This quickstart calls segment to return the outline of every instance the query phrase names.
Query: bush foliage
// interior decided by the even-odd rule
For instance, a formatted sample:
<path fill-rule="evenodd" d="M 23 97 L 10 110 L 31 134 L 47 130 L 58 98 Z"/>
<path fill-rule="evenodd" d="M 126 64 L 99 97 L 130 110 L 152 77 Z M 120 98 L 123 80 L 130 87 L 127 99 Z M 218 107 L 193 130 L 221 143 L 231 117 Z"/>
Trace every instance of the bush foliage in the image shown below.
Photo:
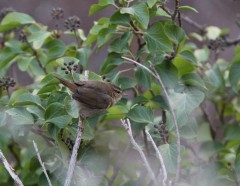
<path fill-rule="evenodd" d="M 71 74 L 65 72 L 64 65 L 73 62 L 75 66 L 73 76 L 75 80 L 83 79 L 83 70 L 90 70 L 88 79 L 101 80 L 106 79 L 120 86 L 128 95 L 101 115 L 87 120 L 86 122 L 72 184 L 77 185 L 140 185 L 149 185 L 153 184 L 143 163 L 136 150 L 132 148 L 126 131 L 119 121 L 125 118 L 130 118 L 135 139 L 140 144 L 148 159 L 157 179 L 162 179 L 159 162 L 146 136 L 146 130 L 150 132 L 162 155 L 168 174 L 168 182 L 174 182 L 177 171 L 178 147 L 181 151 L 180 175 L 176 185 L 239 185 L 240 173 L 239 132 L 240 108 L 239 104 L 240 52 L 238 41 L 228 41 L 228 31 L 214 26 L 198 27 L 196 33 L 186 33 L 182 25 L 182 21 L 191 24 L 188 18 L 179 13 L 186 11 L 198 12 L 192 7 L 179 5 L 177 0 L 173 10 L 169 9 L 165 0 L 127 1 L 100 0 L 98 4 L 93 4 L 89 11 L 90 16 L 107 8 L 115 9 L 111 17 L 103 17 L 96 21 L 87 34 L 81 28 L 81 20 L 76 16 L 64 19 L 64 11 L 60 8 L 54 8 L 51 15 L 56 24 L 56 28 L 51 30 L 47 25 L 37 22 L 34 18 L 27 14 L 4 8 L 1 12 L 0 32 L 1 36 L 0 59 L 0 148 L 3 152 L 25 185 L 47 185 L 47 181 L 36 156 L 32 141 L 35 140 L 53 185 L 63 185 L 69 160 L 76 135 L 78 119 L 78 109 L 76 103 L 71 97 L 70 92 L 55 79 L 53 75 L 57 74 L 66 79 L 71 79 Z M 101 64 L 100 70 L 96 72 L 91 71 L 88 66 L 90 56 L 101 50 L 105 50 L 107 45 L 107 54 L 104 59 L 100 59 L 96 62 Z M 26 86 L 19 84 L 17 77 L 8 77 L 9 71 L 16 68 L 31 77 L 32 83 Z M 13 181 L 4 167 L 0 165 L 0 185 L 12 185 Z M 229 61 L 219 56 L 222 50 L 231 46 L 235 47 L 235 56 Z M 160 77 L 163 87 L 155 77 L 140 66 L 123 59 L 124 56 L 138 62 L 154 72 Z M 181 140 L 181 147 L 177 142 L 176 128 L 171 112 L 171 108 L 175 113 Z M 64 40 L 65 35 L 76 40 L 70 44 Z M 65 30 L 60 30 L 60 25 L 64 25 Z M 163 90 L 167 89 L 167 98 Z"/>

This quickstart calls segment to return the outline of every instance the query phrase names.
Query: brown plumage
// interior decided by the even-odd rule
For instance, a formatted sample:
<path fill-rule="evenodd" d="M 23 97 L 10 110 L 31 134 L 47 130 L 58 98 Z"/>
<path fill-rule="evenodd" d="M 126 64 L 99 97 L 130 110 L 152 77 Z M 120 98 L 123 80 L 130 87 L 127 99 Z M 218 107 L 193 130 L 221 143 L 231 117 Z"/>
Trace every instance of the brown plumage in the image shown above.
<path fill-rule="evenodd" d="M 85 81 L 73 82 L 69 81 L 57 76 L 55 76 L 63 85 L 70 89 L 70 90 L 73 94 L 72 93 L 72 98 L 76 100 L 79 106 L 79 110 L 80 116 L 85 117 L 83 118 L 92 117 L 100 114 L 118 101 L 120 100 L 123 94 L 122 90 L 117 86 L 111 83 L 107 82 L 91 80 Z"/>

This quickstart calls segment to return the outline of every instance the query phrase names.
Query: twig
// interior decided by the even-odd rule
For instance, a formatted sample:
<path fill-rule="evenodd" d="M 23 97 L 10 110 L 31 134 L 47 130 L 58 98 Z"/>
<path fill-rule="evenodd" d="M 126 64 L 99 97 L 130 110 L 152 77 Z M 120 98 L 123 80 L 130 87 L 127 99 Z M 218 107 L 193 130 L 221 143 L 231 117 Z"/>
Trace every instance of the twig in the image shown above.
<path fill-rule="evenodd" d="M 178 15 L 179 11 L 179 0 L 175 0 L 175 7 L 174 11 L 172 15 L 172 20 L 174 23 L 177 15 Z"/>
<path fill-rule="evenodd" d="M 78 150 L 81 142 L 81 138 L 83 130 L 83 120 L 80 116 L 79 121 L 77 133 L 77 135 L 73 149 L 70 161 L 69 160 L 69 164 L 66 178 L 64 186 L 69 186 L 71 182 L 75 166 L 77 158 Z"/>
<path fill-rule="evenodd" d="M 143 68 L 150 73 L 153 77 L 157 78 L 157 77 L 150 69 L 138 62 L 126 57 L 122 56 L 122 58 L 135 64 Z"/>
<path fill-rule="evenodd" d="M 8 162 L 4 156 L 0 148 L 0 159 L 6 169 L 9 173 L 13 179 L 16 185 L 19 186 L 23 186 L 23 184 L 19 177 L 18 176 L 14 171 L 14 170 Z"/>
<path fill-rule="evenodd" d="M 78 126 L 77 135 L 74 145 L 70 161 L 69 160 L 69 164 L 66 178 L 64 186 L 69 186 L 71 182 L 75 166 L 77 159 L 78 150 L 81 142 L 81 139 L 84 127 L 84 120 L 80 115 L 79 119 L 79 123 Z M 90 71 L 86 70 L 84 72 L 84 79 L 85 81 L 88 80 L 88 76 L 89 72 Z"/>
<path fill-rule="evenodd" d="M 52 186 L 51 181 L 47 173 L 46 169 L 44 165 L 44 162 L 42 162 L 39 151 L 38 150 L 37 144 L 36 144 L 34 140 L 33 141 L 33 145 L 37 155 L 38 159 L 38 160 L 40 164 L 47 179 L 49 186 Z"/>
<path fill-rule="evenodd" d="M 160 164 L 163 171 L 163 181 L 162 179 L 163 186 L 166 186 L 167 177 L 167 173 L 165 164 L 164 163 L 163 158 L 156 144 L 150 134 L 149 131 L 145 130 L 146 133 L 154 148 L 156 152 L 157 156 L 160 161 Z"/>
<path fill-rule="evenodd" d="M 179 178 L 180 170 L 181 161 L 180 146 L 180 135 L 178 126 L 176 116 L 173 110 L 168 93 L 160 77 L 155 68 L 152 69 L 154 70 L 151 70 L 147 67 L 143 65 L 138 62 L 133 60 L 126 57 L 121 57 L 126 60 L 134 63 L 138 65 L 146 70 L 157 79 L 164 93 L 164 95 L 168 104 L 169 108 L 169 110 L 172 116 L 175 129 L 176 133 L 177 143 L 177 166 L 175 182 L 177 182 Z"/>
<path fill-rule="evenodd" d="M 201 34 L 203 34 L 207 31 L 205 31 L 205 26 L 203 26 L 194 21 L 188 17 L 187 16 L 183 16 L 181 17 L 183 21 L 184 21 L 195 28 L 199 30 Z"/>
<path fill-rule="evenodd" d="M 160 184 L 157 183 L 157 179 L 156 181 L 155 176 L 152 169 L 151 168 L 144 153 L 139 145 L 138 145 L 133 137 L 131 126 L 131 124 L 129 120 L 130 119 L 123 120 L 121 119 L 122 124 L 127 131 L 130 138 L 130 140 L 132 144 L 136 149 L 139 153 L 149 173 L 156 186 Z"/>

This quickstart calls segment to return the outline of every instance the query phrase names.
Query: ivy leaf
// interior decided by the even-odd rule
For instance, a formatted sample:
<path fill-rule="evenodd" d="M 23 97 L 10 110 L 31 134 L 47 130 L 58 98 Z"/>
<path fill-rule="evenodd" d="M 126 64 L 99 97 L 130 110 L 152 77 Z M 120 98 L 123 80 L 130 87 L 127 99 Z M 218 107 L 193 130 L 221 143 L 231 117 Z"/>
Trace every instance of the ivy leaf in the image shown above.
<path fill-rule="evenodd" d="M 90 7 L 89 15 L 92 15 L 102 10 L 111 5 L 112 5 L 116 4 L 114 2 L 114 0 L 99 0 L 99 3 L 97 4 L 95 4 Z"/>
<path fill-rule="evenodd" d="M 134 4 L 132 7 L 125 8 L 121 8 L 120 11 L 120 13 L 125 14 L 130 14 L 132 17 L 134 19 L 140 24 L 142 28 L 147 29 L 149 21 L 149 12 L 147 7 L 146 4 L 141 2 L 141 3 Z"/>
<path fill-rule="evenodd" d="M 107 120 L 120 119 L 125 117 L 128 112 L 128 108 L 127 110 L 126 106 L 120 105 L 115 105 L 111 107 L 108 110 L 107 109 L 108 113 L 105 119 Z"/>
<path fill-rule="evenodd" d="M 145 70 L 144 70 L 140 67 L 138 67 L 136 71 L 135 76 L 139 84 L 140 84 L 148 89 L 150 89 L 151 85 L 151 76 L 150 74 L 145 72 Z"/>
<path fill-rule="evenodd" d="M 152 123 L 154 118 L 152 110 L 148 107 L 140 106 L 135 106 L 135 107 L 131 109 L 127 115 L 129 118 L 135 122 L 140 123 Z"/>
<path fill-rule="evenodd" d="M 24 93 L 16 97 L 16 99 L 12 100 L 11 103 L 12 106 L 29 105 L 36 105 L 41 106 L 41 101 L 39 97 L 37 96 L 39 95 L 35 95 L 30 93 Z"/>
<path fill-rule="evenodd" d="M 123 64 L 123 59 L 122 59 L 120 54 L 116 53 L 109 53 L 106 59 L 102 65 L 101 68 L 100 72 L 102 73 L 100 74 L 106 74 L 110 72 L 111 70 L 120 65 Z"/>
<path fill-rule="evenodd" d="M 119 84 L 122 90 L 130 89 L 135 87 L 137 84 L 136 80 L 132 78 L 126 77 L 120 77 L 118 80 L 118 84 Z"/>
<path fill-rule="evenodd" d="M 166 61 L 164 61 L 160 64 L 156 65 L 156 67 L 155 67 L 158 73 L 161 78 L 161 81 L 162 79 L 164 85 L 169 88 L 173 88 L 177 85 L 178 81 L 178 71 L 176 67 L 170 62 Z"/>
<path fill-rule="evenodd" d="M 186 51 L 183 51 L 175 57 L 173 62 L 176 67 L 177 67 L 178 71 L 181 76 L 187 73 L 193 72 L 197 66 L 196 58 L 194 56 L 191 51 L 184 50 Z"/>
<path fill-rule="evenodd" d="M 207 91 L 207 89 L 203 81 L 200 76 L 196 73 L 186 73 L 188 74 L 184 74 L 181 78 L 181 79 L 184 83 L 186 85 L 194 86 L 200 89 L 200 90 Z"/>
<path fill-rule="evenodd" d="M 77 55 L 76 57 L 78 58 L 80 62 L 83 66 L 84 67 L 86 68 L 88 65 L 88 59 L 91 53 L 91 49 L 86 47 L 83 47 L 77 50 Z"/>
<path fill-rule="evenodd" d="M 151 8 L 159 1 L 157 0 L 147 0 L 147 3 L 150 8 Z"/>
<path fill-rule="evenodd" d="M 43 47 L 47 52 L 48 62 L 51 62 L 52 60 L 63 56 L 66 50 L 66 47 L 63 41 L 57 39 L 55 40 L 51 40 L 44 45 Z"/>
<path fill-rule="evenodd" d="M 12 118 L 12 122 L 16 125 L 32 125 L 34 123 L 34 119 L 32 115 L 23 107 L 14 107 L 16 108 L 12 108 L 6 111 L 11 117 Z"/>
<path fill-rule="evenodd" d="M 130 41 L 132 37 L 132 33 L 131 32 L 127 32 L 125 33 L 121 36 L 122 37 L 116 39 L 111 43 L 109 48 L 108 51 L 111 52 L 120 53 L 120 54 L 129 52 L 129 46 L 128 42 Z"/>
<path fill-rule="evenodd" d="M 51 103 L 47 108 L 44 117 L 47 123 L 52 123 L 58 127 L 60 128 L 64 128 L 66 126 L 70 123 L 72 118 L 69 116 L 65 109 L 63 104 L 57 103 Z"/>
<path fill-rule="evenodd" d="M 180 43 L 185 37 L 185 33 L 183 29 L 182 28 L 172 24 L 170 24 L 172 25 L 168 24 L 166 25 L 165 26 L 165 32 L 166 34 L 169 38 L 170 39 L 176 44 Z"/>
<path fill-rule="evenodd" d="M 147 44 L 147 49 L 148 47 L 149 52 L 156 53 L 172 52 L 173 51 L 172 47 L 172 43 L 171 42 L 166 35 L 164 31 L 164 29 L 163 25 L 159 22 L 155 23 L 144 33 L 144 38 Z"/>
<path fill-rule="evenodd" d="M 176 172 L 177 158 L 177 145 L 175 144 L 164 144 L 160 146 L 159 145 L 159 149 L 163 157 L 163 158 L 166 168 L 169 172 L 174 173 Z"/>
<path fill-rule="evenodd" d="M 7 14 L 3 19 L 0 25 L 0 32 L 4 32 L 12 29 L 17 27 L 21 25 L 30 24 L 34 24 L 35 22 L 35 20 L 30 16 L 26 14 L 17 12 L 14 12 Z"/>
<path fill-rule="evenodd" d="M 193 87 L 188 87 L 182 86 L 184 87 L 180 87 L 177 91 L 179 92 L 175 92 L 170 95 L 171 104 L 175 111 L 177 116 L 177 118 L 180 124 L 183 125 L 189 120 L 189 115 L 193 110 L 197 108 L 204 99 L 205 96 L 203 92 Z"/>
<path fill-rule="evenodd" d="M 129 14 L 122 14 L 121 15 L 120 10 L 117 11 L 111 16 L 110 21 L 111 24 L 122 25 L 129 25 L 130 19 L 130 18 Z"/>

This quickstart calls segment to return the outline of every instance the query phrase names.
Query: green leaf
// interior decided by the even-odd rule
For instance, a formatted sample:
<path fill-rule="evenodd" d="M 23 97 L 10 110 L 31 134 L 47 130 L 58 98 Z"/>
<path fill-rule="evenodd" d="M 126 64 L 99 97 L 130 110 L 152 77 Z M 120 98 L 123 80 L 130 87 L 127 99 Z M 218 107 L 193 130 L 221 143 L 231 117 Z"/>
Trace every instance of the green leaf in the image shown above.
<path fill-rule="evenodd" d="M 162 63 L 155 66 L 156 69 L 164 85 L 169 88 L 173 88 L 177 85 L 178 81 L 178 71 L 177 69 L 171 62 L 167 61 L 163 61 Z"/>
<path fill-rule="evenodd" d="M 61 40 L 57 40 L 57 39 L 55 40 L 51 40 L 44 45 L 43 48 L 46 49 L 47 53 L 48 61 L 50 61 L 54 59 L 59 58 L 63 56 L 66 50 L 66 47 L 63 41 Z"/>
<path fill-rule="evenodd" d="M 44 117 L 47 123 L 52 123 L 58 127 L 60 128 L 64 128 L 66 126 L 70 123 L 72 118 L 69 116 L 65 109 L 63 104 L 57 103 L 51 103 L 47 108 Z"/>
<path fill-rule="evenodd" d="M 238 153 L 235 160 L 235 173 L 237 181 L 238 183 L 240 180 L 240 154 Z"/>
<path fill-rule="evenodd" d="M 137 84 L 136 80 L 132 78 L 124 77 L 120 77 L 118 80 L 118 85 L 120 85 L 121 89 L 124 90 L 130 89 L 135 87 Z"/>
<path fill-rule="evenodd" d="M 240 126 L 238 125 L 227 125 L 224 131 L 224 139 L 226 140 L 230 140 L 228 141 L 233 140 L 239 140 L 240 138 L 239 134 L 240 132 Z"/>
<path fill-rule="evenodd" d="M 135 76 L 139 84 L 148 89 L 150 89 L 151 85 L 151 76 L 150 74 L 145 72 L 146 71 L 142 69 L 144 68 L 138 67 L 136 71 Z"/>
<path fill-rule="evenodd" d="M 112 28 L 103 28 L 99 33 L 97 38 L 97 42 L 98 48 L 100 48 L 104 45 L 116 34 L 116 30 Z"/>
<path fill-rule="evenodd" d="M 240 68 L 240 53 L 238 53 L 235 57 L 230 67 L 229 74 L 229 80 L 233 90 L 237 93 L 238 91 L 238 86 L 240 78 L 240 72 L 239 74 Z M 240 47 L 238 47 L 239 48 L 240 50 Z"/>
<path fill-rule="evenodd" d="M 177 9 L 182 10 L 188 10 L 193 11 L 197 13 L 199 12 L 194 8 L 190 6 L 181 6 Z"/>
<path fill-rule="evenodd" d="M 79 59 L 72 57 L 62 57 L 56 60 L 56 62 L 60 65 L 58 66 L 62 66 L 65 64 L 63 63 L 68 63 L 72 61 L 75 63 L 75 64 L 79 62 Z"/>
<path fill-rule="evenodd" d="M 151 8 L 159 1 L 157 0 L 147 0 L 147 3 L 150 8 Z"/>
<path fill-rule="evenodd" d="M 97 4 L 95 4 L 90 7 L 89 15 L 92 15 L 102 10 L 111 5 L 112 5 L 116 4 L 114 2 L 114 0 L 99 0 L 99 3 Z"/>
<path fill-rule="evenodd" d="M 204 99 L 205 96 L 203 92 L 193 87 L 186 87 L 182 86 L 178 92 L 171 93 L 170 96 L 171 104 L 175 111 L 177 118 L 179 124 L 183 125 L 189 120 L 189 116 L 193 110 L 197 108 Z"/>
<path fill-rule="evenodd" d="M 122 37 L 116 39 L 111 43 L 109 48 L 108 51 L 111 52 L 120 53 L 120 54 L 129 52 L 129 44 L 127 44 L 131 41 L 132 37 L 132 33 L 131 32 L 127 32 L 125 33 L 121 36 Z"/>
<path fill-rule="evenodd" d="M 208 123 L 204 123 L 200 125 L 198 129 L 197 140 L 198 142 L 202 142 L 211 141 L 212 139 L 210 125 Z"/>
<path fill-rule="evenodd" d="M 177 145 L 175 144 L 164 144 L 160 146 L 159 145 L 159 149 L 162 155 L 164 162 L 165 165 L 168 172 L 174 173 L 176 172 L 177 158 Z"/>
<path fill-rule="evenodd" d="M 1 49 L 0 62 L 0 76 L 4 76 L 6 74 L 7 70 L 14 61 L 15 57 L 22 52 L 16 50 L 16 49 L 8 47 L 3 47 L 5 48 Z"/>
<path fill-rule="evenodd" d="M 142 3 L 137 3 L 135 4 L 131 7 L 126 8 L 122 8 L 120 9 L 120 13 L 125 14 L 130 14 L 132 17 L 134 19 L 140 24 L 142 28 L 147 29 L 149 21 L 149 12 L 147 7 L 146 4 L 141 2 Z"/>
<path fill-rule="evenodd" d="M 224 89 L 225 87 L 225 82 L 222 72 L 220 70 L 219 66 L 216 64 L 214 64 L 210 69 L 205 71 L 206 77 L 205 75 L 204 80 L 207 86 L 210 86 L 209 90 L 213 90 L 213 91 L 217 88 Z"/>
<path fill-rule="evenodd" d="M 202 159 L 207 160 L 209 160 L 209 158 L 215 155 L 217 155 L 217 153 L 224 149 L 224 145 L 219 142 L 215 141 L 207 141 L 209 142 L 204 142 L 201 146 L 199 150 L 199 155 Z"/>
<path fill-rule="evenodd" d="M 74 100 L 69 96 L 67 96 L 64 100 L 64 107 L 65 107 L 67 112 L 70 116 L 74 118 L 78 118 L 79 116 L 79 111 L 78 113 L 79 109 L 78 106 L 75 100 Z"/>
<path fill-rule="evenodd" d="M 91 53 L 91 49 L 86 47 L 83 47 L 77 50 L 77 57 L 80 61 L 80 62 L 83 66 L 84 67 L 86 68 L 88 65 L 88 60 Z"/>
<path fill-rule="evenodd" d="M 200 90 L 207 91 L 207 89 L 203 81 L 200 76 L 196 73 L 186 73 L 188 74 L 184 74 L 181 78 L 181 79 L 184 83 L 186 85 L 194 86 L 200 89 Z"/>
<path fill-rule="evenodd" d="M 0 110 L 0 119 L 1 117 L 0 123 L 0 127 L 5 126 L 7 123 L 7 119 L 6 121 L 7 117 L 6 113 Z"/>
<path fill-rule="evenodd" d="M 168 24 L 166 25 L 165 26 L 165 32 L 166 34 L 169 38 L 170 39 L 176 44 L 179 44 L 185 37 L 185 33 L 183 29 L 182 28 L 172 24 L 170 24 L 172 25 Z"/>
<path fill-rule="evenodd" d="M 122 14 L 121 15 L 120 10 L 117 11 L 111 16 L 110 21 L 111 24 L 122 25 L 129 25 L 130 19 L 130 18 L 129 14 Z"/>
<path fill-rule="evenodd" d="M 127 110 L 126 106 L 120 105 L 115 105 L 111 107 L 107 110 L 108 112 L 108 113 L 105 119 L 107 120 L 120 119 L 124 118 L 128 112 L 128 108 Z"/>
<path fill-rule="evenodd" d="M 89 71 L 88 78 L 89 80 L 93 80 L 102 81 L 102 77 L 99 75 L 91 71 Z"/>
<path fill-rule="evenodd" d="M 32 115 L 23 107 L 14 107 L 16 108 L 12 108 L 6 111 L 8 115 L 10 115 L 12 119 L 12 123 L 15 125 L 30 125 L 34 124 L 34 120 Z"/>
<path fill-rule="evenodd" d="M 157 10 L 156 15 L 166 17 L 171 18 L 171 17 L 166 11 L 159 7 Z"/>
<path fill-rule="evenodd" d="M 33 32 L 31 34 L 28 38 L 28 40 L 31 44 L 32 43 L 33 48 L 36 49 L 40 49 L 45 41 L 50 35 L 51 37 L 51 32 L 45 31 L 47 30 L 39 29 L 38 27 L 38 30 L 36 30 Z"/>
<path fill-rule="evenodd" d="M 186 50 L 182 52 L 175 57 L 173 62 L 176 67 L 177 67 L 178 71 L 181 76 L 187 73 L 193 72 L 196 69 L 197 65 L 196 59 L 192 53 L 193 52 L 189 51 Z"/>
<path fill-rule="evenodd" d="M 123 59 L 122 59 L 120 54 L 114 53 L 109 53 L 106 59 L 102 65 L 101 68 L 100 73 L 102 74 L 106 74 L 110 72 L 111 70 L 120 65 L 123 64 Z"/>
<path fill-rule="evenodd" d="M 171 42 L 166 35 L 164 31 L 164 29 L 163 25 L 159 22 L 155 23 L 144 33 L 144 40 L 146 41 L 149 52 L 156 53 L 172 52 L 173 51 L 172 47 L 172 43 Z"/>
<path fill-rule="evenodd" d="M 135 106 L 135 107 L 131 109 L 127 115 L 129 118 L 135 122 L 140 123 L 152 123 L 154 118 L 152 110 L 148 107 L 140 106 Z"/>
<path fill-rule="evenodd" d="M 18 66 L 21 71 L 27 71 L 29 67 L 30 64 L 35 57 L 34 56 L 30 57 L 23 56 L 19 56 L 17 60 L 17 64 Z"/>
<path fill-rule="evenodd" d="M 14 12 L 7 14 L 3 19 L 0 25 L 0 32 L 4 32 L 12 29 L 17 27 L 21 25 L 30 24 L 34 24 L 35 22 L 35 20 L 30 16 L 26 14 L 17 12 Z"/>
<path fill-rule="evenodd" d="M 35 95 L 30 93 L 24 93 L 18 96 L 12 101 L 11 102 L 11 106 L 29 105 L 34 105 L 41 106 L 41 101 L 39 97 L 37 96 L 39 95 Z"/>

